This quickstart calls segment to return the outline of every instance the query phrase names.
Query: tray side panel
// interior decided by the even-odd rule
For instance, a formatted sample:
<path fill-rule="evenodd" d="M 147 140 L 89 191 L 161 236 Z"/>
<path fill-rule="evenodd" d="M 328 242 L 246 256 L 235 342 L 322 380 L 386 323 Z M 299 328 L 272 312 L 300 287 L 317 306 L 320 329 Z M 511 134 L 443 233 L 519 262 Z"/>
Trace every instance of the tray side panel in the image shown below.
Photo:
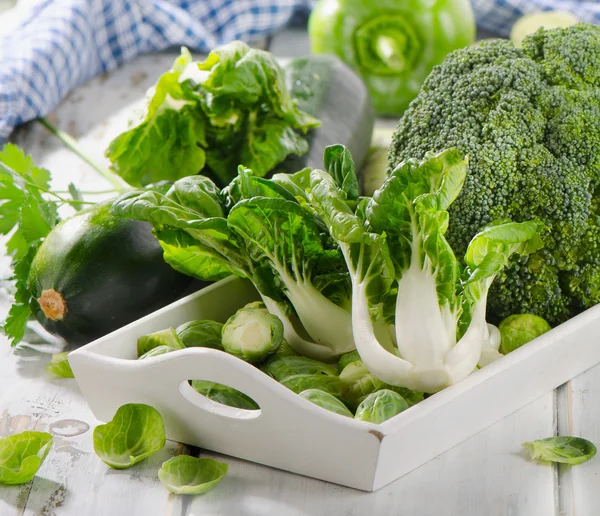
<path fill-rule="evenodd" d="M 479 432 L 600 362 L 600 311 L 598 306 L 564 324 L 528 345 L 518 350 L 481 370 L 454 386 L 439 393 L 406 412 L 407 419 L 403 422 L 401 417 L 382 426 L 386 434 L 381 446 L 378 468 L 375 476 L 374 491 L 418 467 Z"/>

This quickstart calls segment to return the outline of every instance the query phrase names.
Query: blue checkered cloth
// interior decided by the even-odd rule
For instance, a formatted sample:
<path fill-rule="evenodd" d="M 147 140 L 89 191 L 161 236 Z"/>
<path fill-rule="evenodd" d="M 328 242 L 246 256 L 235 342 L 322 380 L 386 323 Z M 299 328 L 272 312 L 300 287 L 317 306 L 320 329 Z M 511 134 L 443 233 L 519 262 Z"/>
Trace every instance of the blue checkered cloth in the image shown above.
<path fill-rule="evenodd" d="M 36 4 L 20 26 L 0 40 L 0 143 L 4 142 L 16 125 L 49 114 L 72 89 L 91 78 L 141 54 L 165 49 L 177 45 L 184 45 L 199 51 L 208 51 L 217 46 L 236 39 L 251 41 L 270 34 L 286 25 L 299 13 L 308 13 L 315 0 L 46 0 Z M 507 35 L 512 24 L 523 13 L 551 9 L 569 10 L 584 21 L 600 23 L 600 3 L 578 0 L 472 0 L 479 26 L 488 31 L 501 35 Z"/>

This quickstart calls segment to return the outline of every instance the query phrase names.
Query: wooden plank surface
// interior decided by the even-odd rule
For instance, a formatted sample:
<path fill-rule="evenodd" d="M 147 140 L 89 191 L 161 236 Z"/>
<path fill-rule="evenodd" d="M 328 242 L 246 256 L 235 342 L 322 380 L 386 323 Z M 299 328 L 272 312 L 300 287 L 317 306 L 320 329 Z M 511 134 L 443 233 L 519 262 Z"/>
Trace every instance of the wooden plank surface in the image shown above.
<path fill-rule="evenodd" d="M 420 468 L 373 494 L 364 493 L 227 457 L 221 459 L 231 464 L 229 475 L 218 487 L 206 495 L 193 498 L 170 496 L 156 480 L 156 471 L 161 462 L 181 449 L 175 442 L 155 456 L 129 470 L 118 472 L 111 471 L 93 454 L 91 436 L 95 421 L 73 380 L 54 380 L 42 370 L 52 349 L 47 347 L 14 351 L 0 338 L 0 433 L 8 434 L 30 428 L 40 429 L 70 427 L 64 420 L 81 421 L 70 426 L 91 427 L 77 436 L 57 436 L 54 449 L 34 481 L 23 487 L 0 487 L 0 514 L 113 515 L 201 515 L 205 516 L 266 515 L 289 516 L 347 515 L 474 516 L 557 516 L 560 504 L 556 470 L 526 460 L 519 443 L 555 434 L 557 423 L 554 393 L 550 393 Z M 141 57 L 107 76 L 98 78 L 71 94 L 54 115 L 54 122 L 79 138 L 86 151 L 104 163 L 103 150 L 112 137 L 125 128 L 131 105 L 139 100 L 158 75 L 171 64 L 174 54 Z M 15 140 L 41 164 L 52 171 L 56 187 L 64 188 L 71 180 L 83 189 L 106 189 L 106 182 L 65 149 L 40 126 L 31 124 L 15 134 Z M 280 35 L 273 39 L 273 47 L 290 55 L 294 48 L 308 48 L 297 31 L 293 36 Z M 598 474 L 589 467 L 578 469 L 580 485 L 585 485 L 588 506 L 596 502 L 589 493 Z M 588 420 L 581 430 L 600 431 L 593 423 L 592 397 L 587 399 Z M 584 379 L 580 391 L 591 388 Z M 561 512 L 588 516 L 586 512 Z M 7 310 L 5 299 L 0 309 Z"/>

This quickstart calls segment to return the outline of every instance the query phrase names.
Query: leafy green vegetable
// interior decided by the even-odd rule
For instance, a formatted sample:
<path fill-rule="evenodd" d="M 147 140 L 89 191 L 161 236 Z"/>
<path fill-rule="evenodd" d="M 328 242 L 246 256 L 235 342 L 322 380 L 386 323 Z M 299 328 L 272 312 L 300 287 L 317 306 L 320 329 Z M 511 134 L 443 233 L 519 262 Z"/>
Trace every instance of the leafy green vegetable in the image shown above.
<path fill-rule="evenodd" d="M 184 345 L 173 328 L 168 328 L 138 338 L 137 343 L 137 349 L 138 357 L 148 358 L 147 353 L 157 347 L 167 347 L 173 350 L 180 349 L 184 349 Z"/>
<path fill-rule="evenodd" d="M 141 404 L 127 404 L 120 407 L 111 421 L 95 428 L 93 438 L 94 451 L 103 462 L 115 469 L 126 469 L 150 456 L 164 447 L 166 440 L 163 420 L 158 411 L 149 405 Z"/>
<path fill-rule="evenodd" d="M 347 365 L 360 359 L 359 353 L 355 350 L 345 354 L 340 357 L 337 368 L 339 373 L 340 373 L 345 369 Z"/>
<path fill-rule="evenodd" d="M 581 464 L 596 455 L 597 450 L 595 445 L 589 441 L 583 438 L 567 436 L 557 436 L 529 442 L 521 444 L 528 450 L 532 460 L 538 460 L 563 463 L 573 465 Z"/>
<path fill-rule="evenodd" d="M 61 353 L 53 354 L 52 359 L 45 367 L 45 371 L 60 377 L 67 378 L 74 378 L 74 375 L 70 366 L 68 359 L 69 352 L 63 352 Z"/>
<path fill-rule="evenodd" d="M 525 38 L 521 50 L 504 40 L 490 41 L 454 52 L 430 74 L 418 97 L 400 121 L 389 152 L 389 171 L 408 158 L 423 159 L 428 151 L 438 152 L 453 146 L 469 158 L 469 168 L 464 187 L 449 210 L 448 242 L 459 256 L 465 253 L 472 238 L 490 221 L 506 217 L 514 221 L 542 220 L 546 228 L 543 233 L 544 247 L 527 257 L 514 256 L 489 291 L 488 314 L 498 321 L 512 314 L 529 313 L 542 317 L 553 326 L 600 302 L 599 231 L 600 195 L 597 164 L 600 136 L 598 112 L 600 108 L 600 26 L 579 24 L 568 28 L 537 32 Z"/>
<path fill-rule="evenodd" d="M 433 67 L 441 62 L 448 53 L 458 48 L 470 45 L 475 38 L 475 20 L 469 3 L 461 0 L 451 0 L 443 2 L 415 2 L 408 4 L 392 0 L 377 1 L 365 0 L 319 0 L 310 16 L 309 29 L 312 53 L 327 53 L 337 55 L 361 75 L 368 87 L 376 110 L 380 114 L 401 114 L 417 94 L 421 85 Z"/>
<path fill-rule="evenodd" d="M 229 318 L 223 327 L 222 334 L 222 344 L 225 351 L 251 363 L 260 362 L 277 350 L 283 339 L 283 325 L 280 320 L 265 309 L 244 307 Z"/>
<path fill-rule="evenodd" d="M 422 392 L 435 392 L 464 378 L 474 370 L 485 348 L 489 348 L 497 354 L 497 344 L 490 336 L 490 330 L 485 320 L 487 292 L 493 280 L 514 253 L 527 255 L 543 246 L 539 234 L 542 224 L 535 220 L 519 224 L 501 220 L 491 224 L 474 237 L 464 258 L 466 267 L 461 266 L 444 236 L 448 223 L 448 208 L 460 192 L 466 176 L 467 162 L 456 150 L 450 149 L 438 154 L 428 154 L 423 161 L 410 160 L 399 165 L 373 197 L 356 202 L 353 184 L 356 180 L 353 164 L 345 149 L 333 146 L 326 149 L 326 171 L 312 171 L 309 202 L 325 222 L 344 255 L 352 281 L 352 325 L 357 349 L 368 370 L 378 379 L 388 384 Z M 338 168 L 344 169 L 344 181 L 340 180 Z"/>
<path fill-rule="evenodd" d="M 25 431 L 21 433 L 0 439 L 0 484 L 7 484 L 11 485 L 27 483 L 32 480 L 47 456 L 51 448 L 53 440 L 51 434 L 44 432 Z"/>
<path fill-rule="evenodd" d="M 232 407 L 248 410 L 259 410 L 260 408 L 256 402 L 251 398 L 243 393 L 225 385 L 213 382 L 202 380 L 192 380 L 191 385 L 196 391 L 213 401 Z"/>
<path fill-rule="evenodd" d="M 165 345 L 160 345 L 151 348 L 138 357 L 139 360 L 142 360 L 158 356 L 169 353 L 182 348 L 173 348 L 169 346 Z"/>
<path fill-rule="evenodd" d="M 353 417 L 353 415 L 345 405 L 341 401 L 331 394 L 319 389 L 308 389 L 298 393 L 301 397 L 329 411 L 348 417 Z"/>
<path fill-rule="evenodd" d="M 543 318 L 530 314 L 516 314 L 508 317 L 502 321 L 498 327 L 501 335 L 500 352 L 506 354 L 533 340 L 543 334 L 551 330 L 550 326 Z"/>
<path fill-rule="evenodd" d="M 228 464 L 219 462 L 212 459 L 207 459 L 197 458 L 185 455 L 180 455 L 170 459 L 163 464 L 158 472 L 158 476 L 160 480 L 170 492 L 177 494 L 197 495 L 205 493 L 218 484 L 225 476 L 229 468 Z"/>
<path fill-rule="evenodd" d="M 133 186 L 147 185 L 162 180 L 175 180 L 202 172 L 224 187 L 235 175 L 239 164 L 251 167 L 256 175 L 263 176 L 290 155 L 302 155 L 308 151 L 308 142 L 298 133 L 304 133 L 320 124 L 318 120 L 299 109 L 286 86 L 284 72 L 270 53 L 249 47 L 241 41 L 235 41 L 212 51 L 204 62 L 193 62 L 190 52 L 184 47 L 171 69 L 160 77 L 149 99 L 145 115 L 139 123 L 113 140 L 106 153 L 112 163 L 112 169 Z"/>
<path fill-rule="evenodd" d="M 296 374 L 284 378 L 279 382 L 297 394 L 310 389 L 317 389 L 334 395 L 341 396 L 341 383 L 338 376 L 334 376 L 322 374 Z"/>
<path fill-rule="evenodd" d="M 355 415 L 355 419 L 376 424 L 380 424 L 407 409 L 409 406 L 402 396 L 391 390 L 384 389 L 373 393 L 366 397 L 362 403 L 358 407 Z"/>
<path fill-rule="evenodd" d="M 165 260 L 177 270 L 204 280 L 220 279 L 230 274 L 250 279 L 259 291 L 268 310 L 283 322 L 285 340 L 297 352 L 315 359 L 329 361 L 354 348 L 351 327 L 350 300 L 350 283 L 343 257 L 329 237 L 323 224 L 300 195 L 287 189 L 291 184 L 303 189 L 307 179 L 306 171 L 302 171 L 283 181 L 280 177 L 269 180 L 258 178 L 241 166 L 237 178 L 219 194 L 214 184 L 205 177 L 195 176 L 176 181 L 167 193 L 143 190 L 122 195 L 113 205 L 112 212 L 117 216 L 134 218 L 152 223 L 164 251 Z M 192 185 L 203 193 L 201 197 L 177 195 L 182 182 L 188 190 Z"/>
<path fill-rule="evenodd" d="M 179 326 L 175 330 L 179 339 L 185 347 L 206 347 L 216 349 L 223 349 L 221 338 L 223 324 L 212 320 L 194 320 Z"/>

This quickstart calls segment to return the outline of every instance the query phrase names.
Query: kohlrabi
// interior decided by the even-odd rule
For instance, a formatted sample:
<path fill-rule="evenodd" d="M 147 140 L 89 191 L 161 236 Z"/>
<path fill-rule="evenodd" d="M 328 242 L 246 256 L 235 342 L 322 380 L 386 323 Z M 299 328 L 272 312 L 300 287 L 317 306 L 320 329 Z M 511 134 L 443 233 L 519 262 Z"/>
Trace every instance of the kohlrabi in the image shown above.
<path fill-rule="evenodd" d="M 331 146 L 326 150 L 325 165 L 327 171 L 313 170 L 310 177 L 309 202 L 325 223 L 344 255 L 352 281 L 352 326 L 357 350 L 369 371 L 380 380 L 388 384 L 425 392 L 435 392 L 463 379 L 475 369 L 484 351 L 489 362 L 489 355 L 498 355 L 497 348 L 499 342 L 497 329 L 490 330 L 485 319 L 487 292 L 496 275 L 505 267 L 512 253 L 527 255 L 543 246 L 539 234 L 543 224 L 534 220 L 521 223 L 502 221 L 492 223 L 473 238 L 464 258 L 464 265 L 457 259 L 444 236 L 449 222 L 448 208 L 460 192 L 466 177 L 467 161 L 457 150 L 450 149 L 436 155 L 430 154 L 422 161 L 411 160 L 398 165 L 372 198 L 359 199 L 356 176 L 351 156 L 343 146 Z"/>

